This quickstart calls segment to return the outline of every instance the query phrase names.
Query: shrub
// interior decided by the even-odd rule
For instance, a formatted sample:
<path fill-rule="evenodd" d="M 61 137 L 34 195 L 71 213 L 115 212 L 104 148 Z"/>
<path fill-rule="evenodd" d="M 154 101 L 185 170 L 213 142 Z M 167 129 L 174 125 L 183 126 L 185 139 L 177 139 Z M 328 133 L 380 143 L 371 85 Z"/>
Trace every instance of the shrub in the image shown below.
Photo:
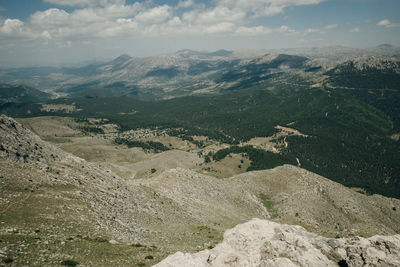
<path fill-rule="evenodd" d="M 12 258 L 8 257 L 3 259 L 3 263 L 8 264 L 13 262 L 14 260 Z"/>
<path fill-rule="evenodd" d="M 79 263 L 77 261 L 71 260 L 64 260 L 61 264 L 61 265 L 73 267 L 77 266 Z"/>

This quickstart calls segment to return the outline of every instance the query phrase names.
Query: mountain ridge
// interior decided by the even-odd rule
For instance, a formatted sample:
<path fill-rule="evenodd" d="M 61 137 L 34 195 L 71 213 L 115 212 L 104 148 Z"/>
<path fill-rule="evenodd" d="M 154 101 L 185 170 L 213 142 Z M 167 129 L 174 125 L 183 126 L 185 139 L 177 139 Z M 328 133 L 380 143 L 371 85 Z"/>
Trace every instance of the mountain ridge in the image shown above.
<path fill-rule="evenodd" d="M 378 57 L 396 57 L 400 51 L 395 45 L 384 49 L 378 48 L 359 49 L 346 47 L 334 47 L 302 49 L 267 50 L 254 56 L 244 56 L 231 51 L 221 49 L 213 52 L 205 52 L 189 50 L 181 50 L 175 53 L 141 58 L 133 58 L 126 54 L 109 61 L 98 63 L 76 68 L 31 68 L 21 72 L 16 69 L 0 69 L 0 81 L 25 84 L 53 93 L 57 92 L 62 94 L 66 92 L 73 95 L 88 96 L 117 96 L 125 95 L 148 100 L 150 94 L 152 99 L 168 98 L 197 93 L 221 93 L 221 87 L 226 90 L 241 83 L 240 77 L 231 85 L 227 83 L 221 83 L 217 78 L 225 72 L 245 65 L 257 60 L 261 62 L 265 54 L 277 55 L 282 54 L 307 57 L 306 65 L 310 68 L 328 70 L 346 61 L 367 55 Z M 261 82 L 256 80 L 246 86 L 255 86 Z M 109 90 L 113 84 L 124 84 L 124 87 L 114 86 Z M 169 72 L 174 75 L 163 75 L 161 71 Z M 289 69 L 298 67 L 288 65 Z M 146 76 L 148 72 L 155 74 Z M 315 75 L 308 78 L 315 79 Z M 158 73 L 162 74 L 159 78 Z"/>

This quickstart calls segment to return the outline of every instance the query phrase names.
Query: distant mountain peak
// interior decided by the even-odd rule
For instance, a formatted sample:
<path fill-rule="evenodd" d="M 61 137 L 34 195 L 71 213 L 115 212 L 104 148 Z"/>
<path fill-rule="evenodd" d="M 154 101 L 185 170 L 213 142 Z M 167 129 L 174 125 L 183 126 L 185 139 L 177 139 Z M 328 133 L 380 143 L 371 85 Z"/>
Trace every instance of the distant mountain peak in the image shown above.
<path fill-rule="evenodd" d="M 118 60 L 116 59 L 120 60 L 128 60 L 132 58 L 132 57 L 127 54 L 123 54 L 121 55 L 114 60 Z"/>
<path fill-rule="evenodd" d="M 380 44 L 382 45 L 378 45 L 377 48 L 385 49 L 389 49 L 395 47 L 393 45 L 389 44 Z"/>
<path fill-rule="evenodd" d="M 111 61 L 112 64 L 122 64 L 132 59 L 132 57 L 126 54 L 123 54 Z"/>
<path fill-rule="evenodd" d="M 228 57 L 232 55 L 233 53 L 234 52 L 227 50 L 223 49 L 219 49 L 221 50 L 218 50 L 214 52 L 208 53 L 211 55 L 215 56 Z"/>
<path fill-rule="evenodd" d="M 187 49 L 184 49 L 177 51 L 176 54 L 185 57 L 192 57 L 203 58 L 222 57 L 230 57 L 233 55 L 233 51 L 222 49 L 215 51 L 211 52 L 205 51 L 198 51 Z"/>
<path fill-rule="evenodd" d="M 181 49 L 183 50 L 179 50 L 175 53 L 178 54 L 189 54 L 195 52 L 196 52 L 196 51 L 189 49 Z"/>
<path fill-rule="evenodd" d="M 263 56 L 255 60 L 256 64 L 271 64 L 276 65 L 276 67 L 280 66 L 281 65 L 285 65 L 291 67 L 299 67 L 308 59 L 305 57 L 295 55 L 283 54 L 278 54 L 272 53 L 270 54 L 266 54 Z"/>

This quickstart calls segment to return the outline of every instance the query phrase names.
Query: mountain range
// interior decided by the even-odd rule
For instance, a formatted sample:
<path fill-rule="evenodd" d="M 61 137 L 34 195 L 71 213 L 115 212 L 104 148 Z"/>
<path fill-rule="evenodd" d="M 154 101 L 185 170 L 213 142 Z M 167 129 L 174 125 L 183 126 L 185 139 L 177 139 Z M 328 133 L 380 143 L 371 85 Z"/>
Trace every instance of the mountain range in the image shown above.
<path fill-rule="evenodd" d="M 212 52 L 201 52 L 189 50 L 183 50 L 173 54 L 142 58 L 133 58 L 127 55 L 122 55 L 115 59 L 108 62 L 97 63 L 75 68 L 67 67 L 60 68 L 50 67 L 36 67 L 16 69 L 0 69 L 0 81 L 17 85 L 24 84 L 60 96 L 86 96 L 93 97 L 128 96 L 144 100 L 165 99 L 182 96 L 214 93 L 252 86 L 269 86 L 268 82 L 272 82 L 280 78 L 287 79 L 287 75 L 305 80 L 309 82 L 319 82 L 323 73 L 341 63 L 371 56 L 376 56 L 368 63 L 385 58 L 389 60 L 395 60 L 400 52 L 400 48 L 387 45 L 369 49 L 357 49 L 342 47 L 337 47 L 308 49 L 259 51 L 250 57 L 246 54 L 224 50 Z"/>
<path fill-rule="evenodd" d="M 381 262 L 394 267 L 398 262 L 400 207 L 400 49 L 394 46 L 383 45 L 374 48 L 362 49 L 339 47 L 234 52 L 225 50 L 210 52 L 183 50 L 173 54 L 139 58 L 122 55 L 112 60 L 76 67 L 36 67 L 0 70 L 0 258 L 2 265 L 73 266 L 149 266 L 160 262 L 160 267 L 178 263 L 218 266 L 230 263 L 281 264 L 300 266 L 315 263 L 344 266 L 366 264 L 377 267 Z M 255 254 L 246 252 L 247 243 Z M 267 247 L 260 240 L 269 242 Z"/>

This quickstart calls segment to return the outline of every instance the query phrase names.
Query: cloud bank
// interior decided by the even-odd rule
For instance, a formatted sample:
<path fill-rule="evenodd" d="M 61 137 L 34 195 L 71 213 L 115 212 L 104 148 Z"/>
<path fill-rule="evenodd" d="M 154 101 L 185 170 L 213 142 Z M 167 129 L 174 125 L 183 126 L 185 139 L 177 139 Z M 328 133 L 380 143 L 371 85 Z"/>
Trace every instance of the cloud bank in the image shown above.
<path fill-rule="evenodd" d="M 234 36 L 254 36 L 265 35 L 276 32 L 295 33 L 287 26 L 283 25 L 274 28 L 270 28 L 263 25 L 254 25 L 254 21 L 260 18 L 273 16 L 282 13 L 288 7 L 304 5 L 316 5 L 324 0 L 214 0 L 212 5 L 206 6 L 199 1 L 191 0 L 180 0 L 175 6 L 163 5 L 155 5 L 152 1 L 138 2 L 127 4 L 125 0 L 45 0 L 43 1 L 57 6 L 50 9 L 33 13 L 26 21 L 10 18 L 0 21 L 0 40 L 21 38 L 28 39 L 71 41 L 78 40 L 86 41 L 98 38 L 104 38 L 128 36 L 141 37 L 164 36 L 198 36 L 224 34 Z M 63 9 L 63 6 L 72 7 L 70 13 Z"/>
<path fill-rule="evenodd" d="M 4 17 L 0 17 L 0 65 L 23 64 L 30 62 L 37 64 L 68 62 L 96 58 L 101 59 L 114 57 L 121 53 L 126 53 L 136 56 L 145 56 L 163 53 L 167 53 L 186 48 L 198 50 L 230 49 L 234 50 L 243 49 L 284 48 L 315 45 L 335 45 L 339 44 L 374 45 L 377 41 L 365 34 L 369 31 L 383 39 L 381 43 L 392 43 L 398 40 L 395 33 L 399 30 L 399 26 L 392 17 L 375 22 L 373 28 L 369 24 L 377 18 L 363 23 L 362 13 L 356 18 L 345 19 L 340 17 L 334 20 L 324 15 L 330 12 L 329 5 L 320 4 L 328 0 L 178 0 L 171 1 L 147 0 L 134 1 L 117 0 L 36 0 L 44 2 L 49 9 L 41 9 L 42 5 L 36 2 L 37 8 L 28 15 L 24 12 L 2 11 Z M 20 17 L 14 17 L 6 14 L 16 14 Z"/>
<path fill-rule="evenodd" d="M 389 28 L 396 27 L 400 27 L 400 23 L 393 23 L 388 20 L 389 19 L 384 19 L 377 23 L 377 27 L 378 26 Z"/>

